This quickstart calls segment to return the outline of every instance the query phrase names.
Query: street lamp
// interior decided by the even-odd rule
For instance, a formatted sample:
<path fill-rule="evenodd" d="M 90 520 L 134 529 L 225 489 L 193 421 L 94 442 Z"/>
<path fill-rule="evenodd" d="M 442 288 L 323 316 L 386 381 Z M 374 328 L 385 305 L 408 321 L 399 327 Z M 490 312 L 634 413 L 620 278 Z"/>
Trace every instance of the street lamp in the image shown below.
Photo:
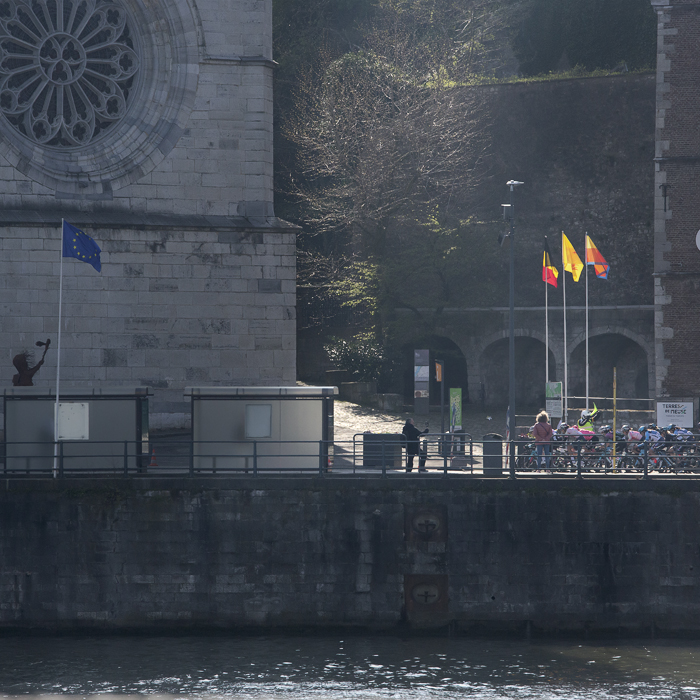
<path fill-rule="evenodd" d="M 513 435 L 516 428 L 515 392 L 515 358 L 514 335 L 514 218 L 514 188 L 525 183 L 519 181 L 511 180 L 506 183 L 510 190 L 510 204 L 506 205 L 510 221 L 510 230 L 508 235 L 510 239 L 510 273 L 509 296 L 509 427 L 510 431 L 509 460 L 511 477 L 515 472 L 515 456 L 513 448 Z"/>

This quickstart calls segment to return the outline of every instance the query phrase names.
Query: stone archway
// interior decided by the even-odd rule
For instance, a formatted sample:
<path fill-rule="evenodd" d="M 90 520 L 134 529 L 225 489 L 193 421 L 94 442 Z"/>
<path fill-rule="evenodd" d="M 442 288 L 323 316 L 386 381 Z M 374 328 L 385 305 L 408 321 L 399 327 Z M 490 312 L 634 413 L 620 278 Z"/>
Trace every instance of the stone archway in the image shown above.
<path fill-rule="evenodd" d="M 613 368 L 617 367 L 617 396 L 623 398 L 644 399 L 649 398 L 650 391 L 648 350 L 636 339 L 631 338 L 629 333 L 611 332 L 606 331 L 591 333 L 589 337 L 589 366 L 590 396 L 611 397 L 613 392 Z M 585 396 L 585 339 L 575 346 L 570 354 L 569 369 L 569 396 Z"/>
<path fill-rule="evenodd" d="M 437 335 L 430 335 L 414 341 L 403 346 L 402 359 L 403 392 L 405 400 L 409 403 L 413 403 L 414 380 L 413 371 L 413 350 L 418 349 L 426 349 L 430 350 L 431 369 L 430 374 L 430 405 L 440 405 L 440 384 L 435 380 L 434 364 L 435 360 L 443 360 L 445 368 L 445 388 L 447 397 L 449 388 L 462 388 L 463 404 L 470 401 L 467 364 L 464 354 L 458 345 L 448 337 Z"/>
<path fill-rule="evenodd" d="M 533 408 L 545 406 L 545 344 L 538 339 L 530 336 L 519 335 L 515 338 L 516 406 Z M 484 392 L 484 404 L 492 406 L 504 406 L 508 405 L 509 385 L 509 337 L 502 337 L 486 346 L 481 353 L 480 362 Z M 550 377 L 555 377 L 557 372 L 555 356 L 551 348 L 549 349 Z"/>

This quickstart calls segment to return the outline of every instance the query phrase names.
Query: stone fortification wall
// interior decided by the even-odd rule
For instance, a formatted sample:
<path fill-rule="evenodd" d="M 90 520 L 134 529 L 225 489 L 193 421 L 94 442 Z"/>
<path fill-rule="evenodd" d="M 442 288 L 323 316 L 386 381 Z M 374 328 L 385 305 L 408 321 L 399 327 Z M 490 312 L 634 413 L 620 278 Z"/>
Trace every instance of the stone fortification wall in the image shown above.
<path fill-rule="evenodd" d="M 561 231 L 565 232 L 582 257 L 584 236 L 587 232 L 612 266 L 607 281 L 590 287 L 590 304 L 607 305 L 652 303 L 653 194 L 654 116 L 654 76 L 650 74 L 629 74 L 605 77 L 559 80 L 479 88 L 492 115 L 490 176 L 479 187 L 478 210 L 484 221 L 493 221 L 500 214 L 500 204 L 509 200 L 506 182 L 512 178 L 526 183 L 515 192 L 518 264 L 515 271 L 518 305 L 543 305 L 541 276 L 543 235 L 548 236 L 554 262 L 561 272 Z M 508 305 L 507 254 L 492 253 L 492 243 L 487 250 L 499 272 L 495 285 L 485 287 L 482 294 L 475 288 L 469 306 L 495 306 Z M 578 305 L 586 303 L 583 284 L 567 285 L 567 304 Z M 549 300 L 561 304 L 560 291 Z"/>
<path fill-rule="evenodd" d="M 700 485 L 695 482 L 524 482 L 423 479 L 412 481 L 328 478 L 262 479 L 7 481 L 0 497 L 0 627 L 68 629 L 246 628 L 359 626 L 373 628 L 451 626 L 454 631 L 510 630 L 650 633 L 700 632 L 700 518 Z"/>

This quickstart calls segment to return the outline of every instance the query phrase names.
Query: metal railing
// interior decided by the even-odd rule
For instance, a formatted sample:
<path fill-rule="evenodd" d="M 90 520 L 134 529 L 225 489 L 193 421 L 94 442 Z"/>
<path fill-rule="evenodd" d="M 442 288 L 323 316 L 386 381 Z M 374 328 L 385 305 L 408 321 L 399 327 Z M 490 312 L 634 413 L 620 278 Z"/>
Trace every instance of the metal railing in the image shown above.
<path fill-rule="evenodd" d="M 524 439 L 509 442 L 474 440 L 470 435 L 428 434 L 421 436 L 419 454 L 415 456 L 412 473 L 407 473 L 407 454 L 401 435 L 357 434 L 349 441 L 276 441 L 262 440 L 203 442 L 186 439 L 153 441 L 149 444 L 150 453 L 142 452 L 141 441 L 72 443 L 60 442 L 54 459 L 54 443 L 4 442 L 0 468 L 5 478 L 90 477 L 224 476 L 241 475 L 254 477 L 288 475 L 408 477 L 412 475 L 519 478 L 555 477 L 560 478 L 601 478 L 610 476 L 639 478 L 690 477 L 700 476 L 700 449 L 695 441 L 654 444 L 617 442 L 614 455 L 612 442 L 565 441 L 552 443 L 552 454 L 547 460 L 537 458 L 534 442 Z M 516 459 L 508 459 L 511 449 Z"/>

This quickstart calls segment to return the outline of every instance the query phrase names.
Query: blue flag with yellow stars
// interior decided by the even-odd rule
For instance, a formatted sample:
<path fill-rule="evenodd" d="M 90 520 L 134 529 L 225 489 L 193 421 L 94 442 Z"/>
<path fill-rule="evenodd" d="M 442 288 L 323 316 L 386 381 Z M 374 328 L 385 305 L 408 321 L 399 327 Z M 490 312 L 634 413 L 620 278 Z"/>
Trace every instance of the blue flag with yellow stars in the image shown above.
<path fill-rule="evenodd" d="M 91 237 L 79 229 L 64 220 L 63 223 L 63 257 L 71 257 L 90 264 L 99 272 L 101 271 L 100 248 Z"/>

